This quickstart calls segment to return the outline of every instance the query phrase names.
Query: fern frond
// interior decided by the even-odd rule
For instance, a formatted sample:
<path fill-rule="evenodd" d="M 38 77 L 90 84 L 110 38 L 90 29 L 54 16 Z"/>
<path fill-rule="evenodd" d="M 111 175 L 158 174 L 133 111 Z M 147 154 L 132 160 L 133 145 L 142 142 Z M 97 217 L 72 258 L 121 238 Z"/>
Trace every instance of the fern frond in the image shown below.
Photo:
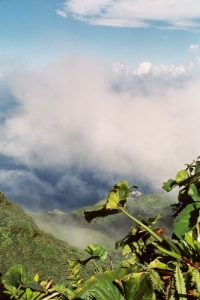
<path fill-rule="evenodd" d="M 182 271 L 181 270 L 178 264 L 176 265 L 175 274 L 175 284 L 177 292 L 179 295 L 179 300 L 185 300 L 187 298 L 187 294 L 185 282 Z"/>
<path fill-rule="evenodd" d="M 150 269 L 149 272 L 149 278 L 153 286 L 153 288 L 160 292 L 163 292 L 164 290 L 164 282 L 162 281 L 158 272 L 152 269 Z"/>
<path fill-rule="evenodd" d="M 191 279 L 192 283 L 195 285 L 195 289 L 196 288 L 198 293 L 200 293 L 200 272 L 195 268 L 191 266 L 190 265 L 189 270 L 191 275 Z"/>

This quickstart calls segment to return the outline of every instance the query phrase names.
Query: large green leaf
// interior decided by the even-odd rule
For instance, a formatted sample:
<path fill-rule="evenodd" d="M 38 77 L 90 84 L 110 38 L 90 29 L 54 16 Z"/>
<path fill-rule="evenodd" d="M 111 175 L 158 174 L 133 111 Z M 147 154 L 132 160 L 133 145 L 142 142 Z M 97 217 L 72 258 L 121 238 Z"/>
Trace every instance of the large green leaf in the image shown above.
<path fill-rule="evenodd" d="M 185 234 L 187 232 L 191 230 L 196 226 L 197 220 L 199 216 L 200 206 L 200 202 L 195 202 L 197 203 L 189 204 L 187 205 L 175 219 L 173 223 L 173 233 L 179 238 L 183 237 Z"/>
<path fill-rule="evenodd" d="M 120 206 L 125 206 L 127 199 L 130 195 L 131 191 L 131 187 L 130 187 L 128 182 L 126 181 L 120 181 L 116 183 L 113 188 L 109 193 L 107 198 L 106 207 L 108 209 L 115 209 Z"/>
<path fill-rule="evenodd" d="M 118 207 L 120 200 L 117 190 L 115 191 L 110 191 L 108 195 L 106 205 L 106 209 L 116 209 Z"/>
<path fill-rule="evenodd" d="M 138 273 L 135 273 L 129 274 L 124 277 L 120 279 L 116 280 L 116 282 L 122 290 L 126 300 L 150 300 L 155 299 L 155 297 L 152 285 L 149 279 L 148 278 L 148 272 L 142 272 Z"/>
<path fill-rule="evenodd" d="M 8 291 L 14 293 L 15 289 L 16 291 L 18 287 L 21 286 L 24 288 L 28 288 L 33 289 L 37 291 L 43 291 L 43 289 L 41 285 L 31 280 L 31 279 L 28 274 L 26 269 L 23 265 L 19 264 L 10 268 L 2 277 L 2 282 Z"/>
<path fill-rule="evenodd" d="M 120 212 L 120 208 L 124 208 L 127 202 L 127 200 L 130 195 L 132 190 L 128 182 L 126 181 L 120 181 L 115 184 L 113 188 L 108 194 L 106 202 L 103 206 L 96 210 L 90 211 L 85 211 L 84 214 L 85 218 L 89 223 L 95 218 L 100 217 L 104 217 L 109 215 L 118 213 Z"/>
<path fill-rule="evenodd" d="M 179 171 L 176 175 L 175 180 L 178 184 L 179 183 L 186 180 L 187 178 L 188 180 L 189 174 L 188 176 L 188 171 L 186 170 L 183 170 Z"/>
<path fill-rule="evenodd" d="M 197 189 L 196 185 L 193 183 L 191 183 L 189 187 L 188 193 L 189 197 L 190 195 L 194 201 L 200 201 L 200 196 Z"/>
<path fill-rule="evenodd" d="M 30 278 L 27 273 L 26 269 L 23 265 L 19 264 L 12 267 L 3 275 L 2 279 L 2 283 L 6 286 L 8 285 L 9 286 L 19 287 L 21 285 L 28 284 L 26 283 L 30 282 Z"/>
<path fill-rule="evenodd" d="M 171 179 L 170 179 L 169 180 L 163 183 L 162 187 L 165 191 L 170 192 L 177 184 L 177 182 L 175 180 Z"/>
<path fill-rule="evenodd" d="M 188 171 L 186 170 L 183 170 L 179 171 L 176 175 L 175 179 L 177 183 L 179 183 L 187 179 L 188 179 L 189 175 L 188 176 Z"/>
<path fill-rule="evenodd" d="M 91 277 L 82 287 L 77 290 L 73 299 L 92 300 L 92 299 L 99 300 L 106 300 L 110 299 L 115 300 L 125 300 L 124 296 L 122 296 L 121 292 L 113 282 L 116 279 L 124 275 L 124 272 L 120 270 L 116 271 L 111 271 L 99 274 L 96 275 Z"/>

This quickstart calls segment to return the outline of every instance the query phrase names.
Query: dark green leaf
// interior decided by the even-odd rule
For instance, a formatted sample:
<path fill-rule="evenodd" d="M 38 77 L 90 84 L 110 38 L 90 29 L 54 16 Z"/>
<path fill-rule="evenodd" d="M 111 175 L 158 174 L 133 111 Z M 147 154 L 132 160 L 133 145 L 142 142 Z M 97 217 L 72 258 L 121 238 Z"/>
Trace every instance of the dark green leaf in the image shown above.
<path fill-rule="evenodd" d="M 198 161 L 200 160 L 196 161 L 195 174 L 199 173 L 200 171 L 200 161 Z"/>
<path fill-rule="evenodd" d="M 12 267 L 4 274 L 2 278 L 2 282 L 6 288 L 9 291 L 17 289 L 21 286 L 24 288 L 29 289 L 27 288 L 37 291 L 43 291 L 43 289 L 41 285 L 40 284 L 33 281 L 31 281 L 31 279 L 28 274 L 25 267 L 22 265 L 16 265 Z"/>
<path fill-rule="evenodd" d="M 149 300 L 154 298 L 154 294 L 153 289 L 151 283 L 148 278 L 148 272 L 143 272 L 139 273 L 134 273 L 126 275 L 124 278 L 119 279 L 115 281 L 121 288 L 125 297 L 126 300 Z"/>
<path fill-rule="evenodd" d="M 88 299 L 102 300 L 106 300 L 110 299 L 115 300 L 125 300 L 125 299 L 120 292 L 113 282 L 116 279 L 124 275 L 124 272 L 120 270 L 116 271 L 113 271 L 107 272 L 93 276 L 82 286 L 84 287 L 79 288 L 75 294 L 74 300 L 77 299 L 90 300 Z"/>
<path fill-rule="evenodd" d="M 120 210 L 119 209 L 115 209 L 109 210 L 111 209 L 106 209 L 106 207 L 105 206 L 101 206 L 103 207 L 97 210 L 91 211 L 84 211 L 84 216 L 87 222 L 89 223 L 94 219 L 98 217 L 105 217 L 109 215 L 115 214 L 120 212 Z"/>
<path fill-rule="evenodd" d="M 3 275 L 2 279 L 2 283 L 6 286 L 6 285 L 11 286 L 18 287 L 21 285 L 28 284 L 26 283 L 30 282 L 30 277 L 29 277 L 25 268 L 23 265 L 17 265 L 13 267 L 12 267 Z"/>
<path fill-rule="evenodd" d="M 168 181 L 163 183 L 162 187 L 165 191 L 170 192 L 177 184 L 178 183 L 174 180 L 173 179 L 169 179 Z"/>
<path fill-rule="evenodd" d="M 188 204 L 175 219 L 173 223 L 173 232 L 178 238 L 183 237 L 185 233 L 191 230 L 196 226 L 197 220 L 199 216 L 200 204 L 200 202 L 197 202 L 193 204 Z"/>
<path fill-rule="evenodd" d="M 188 192 L 188 195 L 191 196 L 194 201 L 200 201 L 200 196 L 196 187 L 194 183 L 190 184 Z"/>

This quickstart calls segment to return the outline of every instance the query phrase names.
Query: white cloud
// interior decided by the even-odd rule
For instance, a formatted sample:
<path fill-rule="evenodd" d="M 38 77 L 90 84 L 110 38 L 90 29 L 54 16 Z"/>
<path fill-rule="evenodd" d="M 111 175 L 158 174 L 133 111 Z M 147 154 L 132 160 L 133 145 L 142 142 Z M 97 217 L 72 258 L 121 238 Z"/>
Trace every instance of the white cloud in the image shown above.
<path fill-rule="evenodd" d="M 150 73 L 153 67 L 152 63 L 148 62 L 144 62 L 140 64 L 137 71 L 136 71 L 138 75 L 142 75 Z"/>
<path fill-rule="evenodd" d="M 192 52 L 197 52 L 199 49 L 199 44 L 191 44 L 189 47 L 189 51 Z"/>
<path fill-rule="evenodd" d="M 97 1 L 89 0 L 65 0 L 62 9 L 59 10 L 71 15 L 75 18 L 92 24 L 109 26 L 134 27 L 146 27 L 150 25 L 152 21 L 164 22 L 163 26 L 166 27 L 184 29 L 193 29 L 199 27 L 200 9 L 200 4 L 199 0 L 143 0 L 139 1 L 125 0 L 95 0 Z M 158 26 L 162 27 L 160 23 Z"/>
<path fill-rule="evenodd" d="M 199 28 L 200 24 L 199 21 L 195 21 L 194 19 L 194 21 L 186 19 L 187 20 L 177 20 L 170 22 L 169 27 L 169 29 L 173 29 L 188 30 L 194 30 L 198 28 Z"/>
<path fill-rule="evenodd" d="M 185 162 L 189 162 L 199 155 L 200 143 L 197 134 L 200 124 L 199 114 L 200 106 L 199 100 L 200 82 L 198 75 L 191 80 L 185 75 L 188 71 L 185 66 L 176 67 L 154 65 L 148 62 L 140 65 L 138 69 L 132 71 L 126 66 L 127 72 L 116 72 L 116 64 L 114 69 L 102 62 L 83 57 L 68 57 L 48 66 L 45 70 L 17 72 L 11 76 L 7 76 L 12 92 L 19 102 L 20 109 L 8 117 L 1 129 L 0 144 L 0 153 L 13 157 L 24 164 L 35 167 L 70 167 L 74 165 L 84 168 L 89 168 L 109 174 L 118 173 L 123 179 L 127 176 L 134 176 L 133 180 L 142 179 L 159 187 L 162 181 L 175 173 Z M 177 87 L 175 82 L 180 82 Z M 64 184 L 60 183 L 60 188 Z M 159 70 L 155 73 L 154 69 Z"/>
<path fill-rule="evenodd" d="M 63 10 L 61 10 L 57 9 L 56 11 L 57 15 L 62 17 L 65 18 L 67 17 L 67 13 Z"/>
<path fill-rule="evenodd" d="M 169 65 L 163 64 L 154 64 L 150 62 L 146 61 L 141 63 L 135 70 L 131 68 L 126 64 L 116 61 L 113 65 L 114 68 L 117 73 L 121 74 L 125 74 L 130 77 L 136 76 L 137 77 L 138 76 L 142 78 L 145 76 L 149 76 L 153 78 L 157 78 L 162 81 L 165 80 L 169 80 L 173 81 L 176 78 L 180 79 L 181 77 L 184 78 L 189 76 L 193 73 L 196 66 L 194 63 L 190 63 L 186 66 L 182 65 L 177 66 L 173 64 Z"/>

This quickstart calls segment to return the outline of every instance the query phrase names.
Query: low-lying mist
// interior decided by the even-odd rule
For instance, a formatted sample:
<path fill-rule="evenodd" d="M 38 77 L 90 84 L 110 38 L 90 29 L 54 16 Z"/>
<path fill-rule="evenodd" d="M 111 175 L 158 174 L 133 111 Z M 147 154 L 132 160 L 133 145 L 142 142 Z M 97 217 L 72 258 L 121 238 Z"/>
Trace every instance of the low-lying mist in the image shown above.
<path fill-rule="evenodd" d="M 88 225 L 81 214 L 79 217 L 75 216 L 66 213 L 60 213 L 60 211 L 55 210 L 49 213 L 41 212 L 28 212 L 33 218 L 36 223 L 41 229 L 54 235 L 55 237 L 68 242 L 71 245 L 83 249 L 89 244 L 94 243 L 101 244 L 107 248 L 114 249 L 116 234 L 111 238 L 110 234 L 110 230 L 103 232 L 101 226 L 95 225 Z"/>
<path fill-rule="evenodd" d="M 95 206 L 87 207 L 68 212 L 64 212 L 56 209 L 48 212 L 36 211 L 27 211 L 33 218 L 37 225 L 43 230 L 52 234 L 57 238 L 66 241 L 71 245 L 80 248 L 85 248 L 88 244 L 95 243 L 103 245 L 105 247 L 113 250 L 115 247 L 115 243 L 123 238 L 135 224 L 124 216 L 123 214 L 118 214 L 103 218 L 98 218 L 91 223 L 89 225 L 84 218 L 84 210 L 91 210 L 97 208 L 96 204 Z M 127 210 L 137 218 L 141 216 L 145 218 L 154 217 L 161 214 L 160 220 L 156 226 L 160 226 L 165 228 L 166 234 L 170 234 L 171 230 L 171 224 L 172 220 L 171 218 L 172 212 L 169 206 L 174 202 L 174 198 L 170 198 L 163 194 L 150 194 L 135 198 L 133 197 L 128 200 Z M 103 204 L 106 200 L 102 200 L 98 204 Z"/>

